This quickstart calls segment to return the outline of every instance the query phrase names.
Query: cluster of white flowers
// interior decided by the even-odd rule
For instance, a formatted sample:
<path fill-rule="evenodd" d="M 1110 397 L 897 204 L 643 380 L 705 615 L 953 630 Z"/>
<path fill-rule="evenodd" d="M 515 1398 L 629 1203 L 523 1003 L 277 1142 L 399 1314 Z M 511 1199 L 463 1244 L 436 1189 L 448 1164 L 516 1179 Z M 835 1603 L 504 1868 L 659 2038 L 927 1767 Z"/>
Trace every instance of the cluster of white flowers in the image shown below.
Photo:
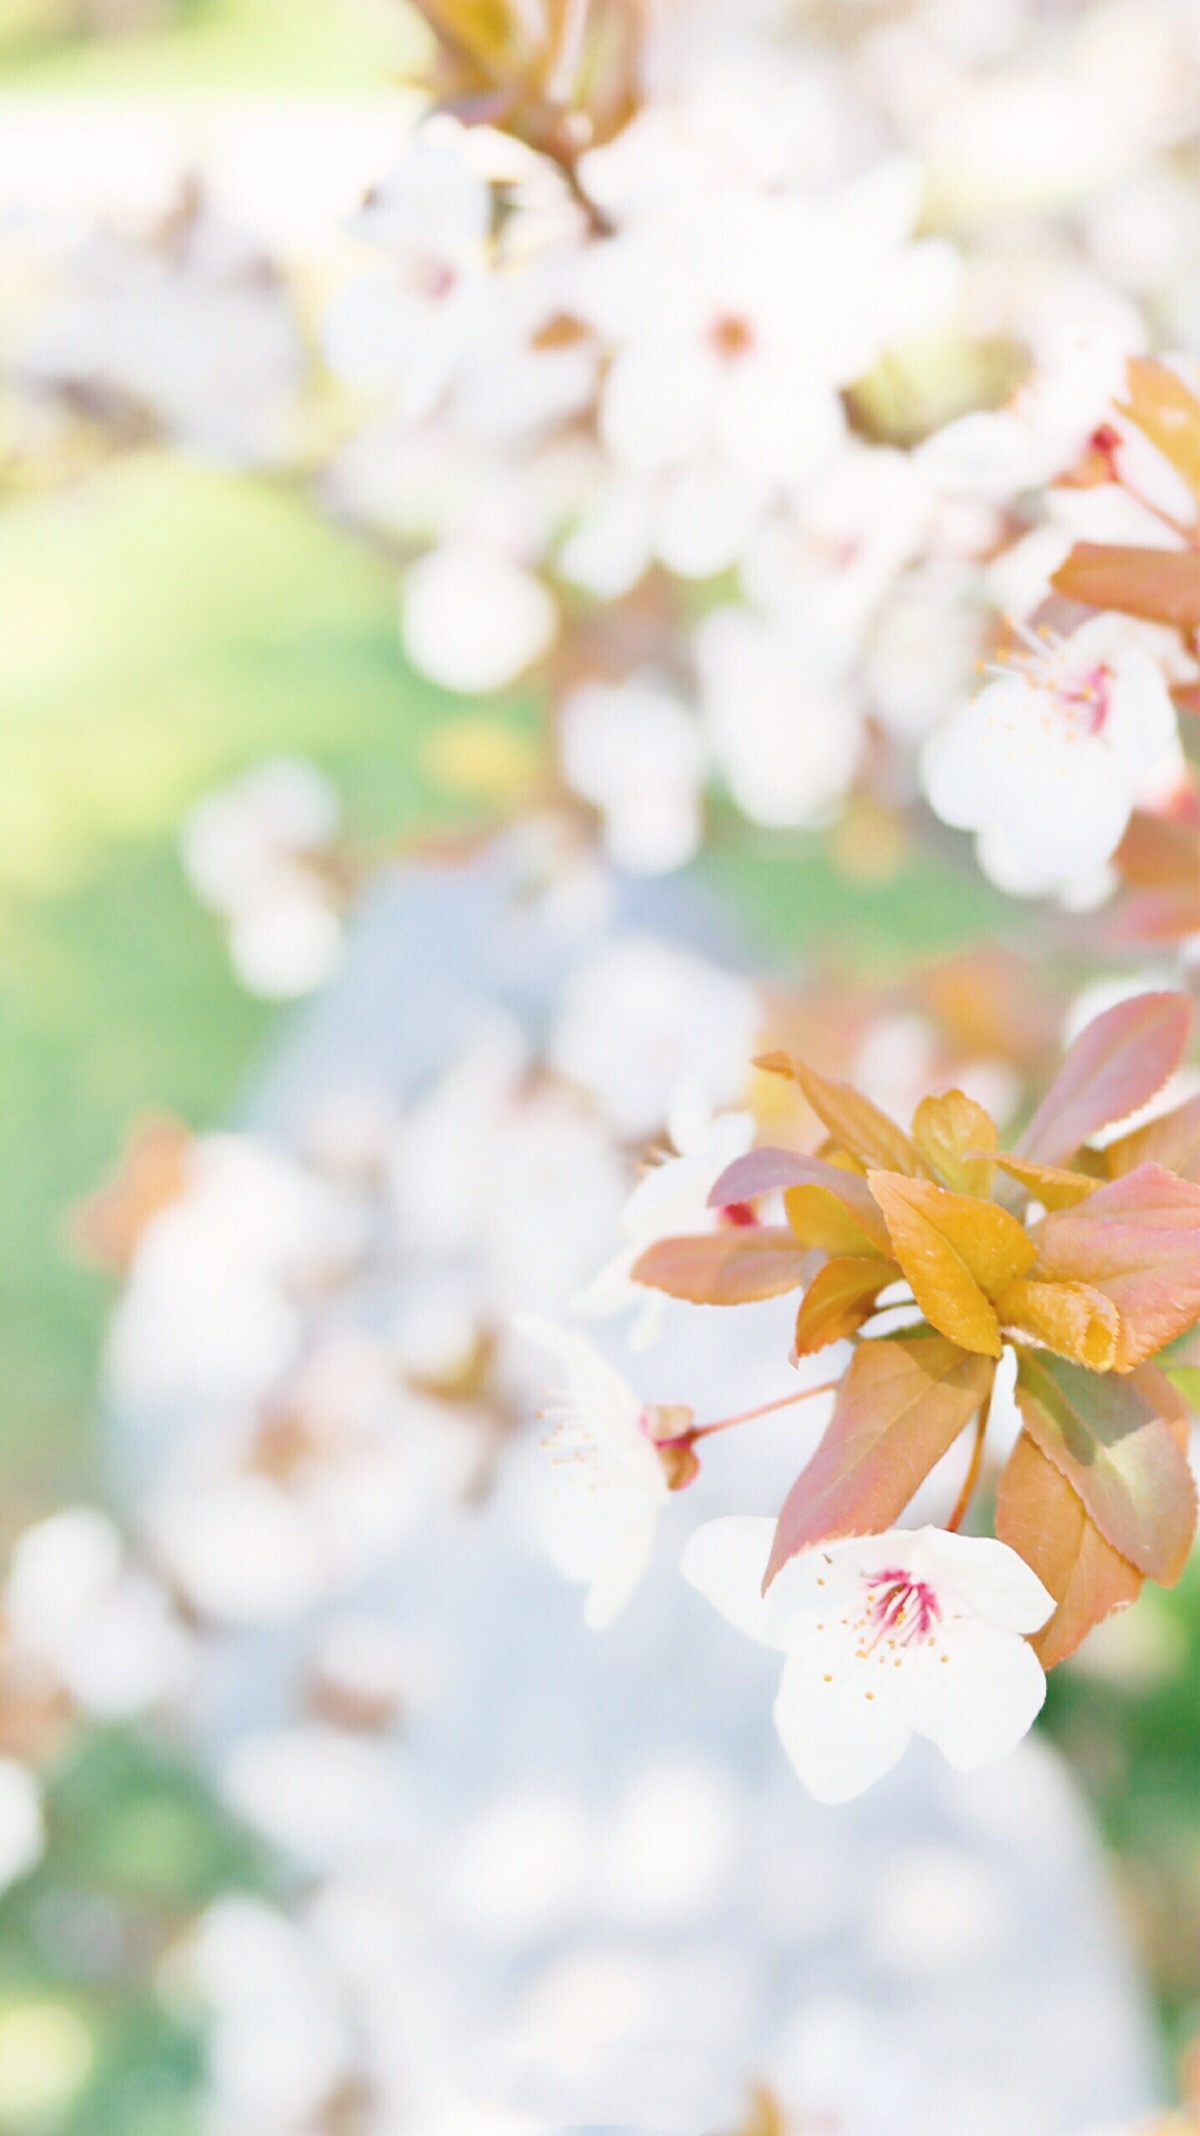
<path fill-rule="evenodd" d="M 365 252 L 325 315 L 326 361 L 362 397 L 363 423 L 324 478 L 335 507 L 389 529 L 407 546 L 401 628 L 411 661 L 447 689 L 479 695 L 537 671 L 555 698 L 560 772 L 623 869 L 667 873 L 695 855 L 714 782 L 752 822 L 779 828 L 825 824 L 859 780 L 911 799 L 918 776 L 937 816 L 977 835 L 980 866 L 1006 891 L 1094 903 L 1112 886 L 1107 867 L 1134 806 L 1169 806 L 1187 775 L 1169 690 L 1196 670 L 1171 634 L 1104 614 L 1063 641 L 1036 639 L 980 689 L 972 670 L 995 651 L 1001 617 L 1026 633 L 1073 538 L 1181 541 L 1115 483 L 1084 491 L 1061 486 L 1100 423 L 1116 423 L 1129 360 L 1165 329 L 1185 349 L 1197 330 L 1189 182 L 1170 158 L 1200 72 L 1200 39 L 1172 0 L 1144 9 L 1123 0 L 1062 23 L 1016 0 L 998 8 L 914 6 L 832 42 L 818 20 L 751 5 L 721 16 L 697 5 L 653 10 L 635 117 L 564 170 L 505 131 L 429 116 L 353 224 Z M 615 610 L 609 640 L 573 644 L 581 596 Z M 1153 497 L 1192 525 L 1197 504 L 1165 463 Z"/>
<path fill-rule="evenodd" d="M 195 1688 L 200 1657 L 197 1643 L 166 1584 L 147 1569 L 143 1555 L 127 1546 L 111 1518 L 82 1504 L 60 1510 L 20 1528 L 11 1541 L 0 1596 L 0 1893 L 32 1874 L 43 1861 L 48 1841 L 45 1783 L 60 1771 L 79 1732 L 90 1724 L 117 1725 L 185 1708 Z"/>
<path fill-rule="evenodd" d="M 309 992 L 329 976 L 341 948 L 341 928 L 327 863 L 340 816 L 336 793 L 314 766 L 299 760 L 281 759 L 261 764 L 229 786 L 205 796 L 185 825 L 182 843 L 184 865 L 197 896 L 227 922 L 230 958 L 240 981 L 252 992 L 275 999 Z"/>
<path fill-rule="evenodd" d="M 1107 867 L 1134 806 L 1171 807 L 1186 777 L 1169 689 L 1197 677 L 1191 654 L 1170 633 L 1103 614 L 1061 641 L 1039 637 L 1052 574 L 1074 539 L 1180 546 L 1192 539 L 1197 498 L 1120 415 L 1129 358 L 1166 345 L 1186 374 L 1200 333 L 1194 175 L 1183 153 L 1200 84 L 1200 38 L 1182 0 L 1120 0 L 1049 11 L 1028 0 L 920 0 L 831 29 L 823 8 L 651 6 L 629 123 L 561 163 L 508 130 L 405 106 L 403 152 L 387 167 L 396 128 L 384 111 L 313 118 L 315 153 L 281 119 L 273 177 L 236 137 L 197 156 L 203 184 L 186 188 L 184 144 L 142 143 L 154 214 L 132 215 L 111 139 L 89 144 L 105 175 L 92 208 L 84 152 L 69 204 L 30 169 L 25 131 L 0 158 L 0 274 L 10 301 L 0 359 L 15 450 L 54 454 L 55 428 L 84 416 L 128 441 L 159 433 L 227 462 L 312 468 L 324 504 L 402 544 L 401 634 L 413 665 L 449 691 L 475 698 L 534 675 L 552 699 L 559 775 L 620 868 L 653 875 L 684 866 L 703 843 L 707 797 L 723 791 L 752 823 L 779 829 L 825 826 L 857 787 L 902 805 L 922 791 L 943 822 L 976 833 L 980 866 L 1010 893 L 1095 903 L 1112 887 Z M 234 950 L 251 986 L 300 989 L 332 956 L 333 921 L 283 895 L 234 921 Z M 1100 424 L 1118 440 L 1113 481 L 1081 489 L 1065 481 Z M 1000 662 L 1001 680 L 977 684 L 979 662 Z"/>

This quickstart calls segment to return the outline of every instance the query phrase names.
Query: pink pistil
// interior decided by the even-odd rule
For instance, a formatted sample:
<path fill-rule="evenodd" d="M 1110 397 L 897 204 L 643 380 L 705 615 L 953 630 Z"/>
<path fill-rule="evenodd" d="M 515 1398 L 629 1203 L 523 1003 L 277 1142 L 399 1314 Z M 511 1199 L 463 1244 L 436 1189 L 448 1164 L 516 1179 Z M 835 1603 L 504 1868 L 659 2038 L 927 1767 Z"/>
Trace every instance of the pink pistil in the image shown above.
<path fill-rule="evenodd" d="M 914 1580 L 903 1568 L 891 1568 L 865 1576 L 868 1587 L 868 1614 L 875 1633 L 873 1646 L 886 1636 L 908 1644 L 925 1638 L 940 1620 L 941 1612 L 935 1591 L 927 1583 Z"/>
<path fill-rule="evenodd" d="M 1056 692 L 1062 702 L 1080 715 L 1087 734 L 1092 735 L 1102 731 L 1110 710 L 1111 671 L 1105 665 L 1099 664 L 1092 668 L 1066 678 L 1058 685 Z"/>

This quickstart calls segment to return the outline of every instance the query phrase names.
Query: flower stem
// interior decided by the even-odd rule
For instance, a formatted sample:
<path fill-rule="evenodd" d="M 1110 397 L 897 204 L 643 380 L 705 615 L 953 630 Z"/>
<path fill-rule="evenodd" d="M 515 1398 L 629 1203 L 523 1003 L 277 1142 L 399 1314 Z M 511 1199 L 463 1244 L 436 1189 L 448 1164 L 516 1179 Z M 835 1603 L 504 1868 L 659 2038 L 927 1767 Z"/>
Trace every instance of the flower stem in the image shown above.
<path fill-rule="evenodd" d="M 805 1388 L 757 1407 L 705 1425 L 693 1427 L 687 1435 L 689 1441 L 694 1441 L 772 1413 L 812 1397 L 836 1391 L 841 1382 L 833 1381 Z"/>
<path fill-rule="evenodd" d="M 966 1514 L 978 1482 L 981 1469 L 986 1432 L 988 1409 L 986 1404 L 981 1406 L 976 1418 L 974 1441 L 968 1470 L 957 1500 L 946 1526 L 948 1532 L 957 1533 Z"/>

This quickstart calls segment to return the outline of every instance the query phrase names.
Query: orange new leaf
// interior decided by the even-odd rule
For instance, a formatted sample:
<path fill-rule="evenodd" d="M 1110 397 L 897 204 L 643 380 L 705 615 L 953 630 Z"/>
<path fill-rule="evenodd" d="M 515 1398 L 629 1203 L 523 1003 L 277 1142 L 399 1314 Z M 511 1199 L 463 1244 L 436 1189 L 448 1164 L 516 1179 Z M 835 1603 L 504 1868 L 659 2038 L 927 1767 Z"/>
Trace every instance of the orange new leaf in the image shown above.
<path fill-rule="evenodd" d="M 995 1509 L 995 1534 L 1023 1557 L 1057 1601 L 1057 1610 L 1030 1642 L 1047 1670 L 1069 1656 L 1096 1625 L 1138 1597 L 1143 1575 L 1102 1536 L 1072 1486 L 1025 1432 L 1021 1434 L 1001 1479 Z"/>
<path fill-rule="evenodd" d="M 1200 552 L 1082 542 L 1077 544 L 1049 581 L 1056 591 L 1065 597 L 1099 609 L 1116 611 L 1171 626 L 1191 635 L 1200 625 Z"/>
<path fill-rule="evenodd" d="M 997 1127 L 986 1110 L 955 1088 L 939 1095 L 926 1097 L 918 1104 L 913 1121 L 913 1139 L 935 1177 L 944 1187 L 969 1195 L 986 1195 L 990 1192 L 999 1137 Z"/>
<path fill-rule="evenodd" d="M 839 1255 L 819 1270 L 808 1287 L 797 1317 L 794 1346 L 796 1356 L 809 1354 L 852 1334 L 873 1314 L 877 1293 L 897 1275 L 895 1267 L 876 1256 Z"/>
<path fill-rule="evenodd" d="M 1036 1250 L 1031 1239 L 1014 1217 L 992 1203 L 951 1193 L 928 1182 L 872 1171 L 867 1180 L 883 1212 L 895 1257 L 912 1287 L 916 1302 L 933 1327 L 964 1348 L 998 1358 L 1001 1350 L 1000 1325 L 992 1299 L 1033 1265 Z"/>
<path fill-rule="evenodd" d="M 1104 1294 L 1083 1283 L 1053 1283 L 1021 1279 L 1008 1286 L 996 1302 L 1001 1322 L 1038 1340 L 1059 1355 L 1100 1373 L 1111 1371 L 1116 1361 L 1120 1337 L 1120 1319 L 1116 1308 Z"/>
<path fill-rule="evenodd" d="M 825 1126 L 835 1145 L 865 1166 L 921 1177 L 926 1173 L 925 1163 L 913 1140 L 879 1108 L 848 1084 L 825 1078 L 784 1052 L 762 1056 L 754 1065 L 797 1082 L 808 1104 Z"/>
<path fill-rule="evenodd" d="M 1037 1164 L 1007 1155 L 1001 1155 L 995 1160 L 1003 1171 L 1022 1185 L 1047 1211 L 1074 1206 L 1094 1192 L 1100 1181 L 1083 1173 Z"/>
<path fill-rule="evenodd" d="M 1170 366 L 1152 358 L 1131 358 L 1127 369 L 1129 401 L 1116 403 L 1119 412 L 1129 418 L 1169 460 L 1200 503 L 1200 403 L 1182 378 Z"/>

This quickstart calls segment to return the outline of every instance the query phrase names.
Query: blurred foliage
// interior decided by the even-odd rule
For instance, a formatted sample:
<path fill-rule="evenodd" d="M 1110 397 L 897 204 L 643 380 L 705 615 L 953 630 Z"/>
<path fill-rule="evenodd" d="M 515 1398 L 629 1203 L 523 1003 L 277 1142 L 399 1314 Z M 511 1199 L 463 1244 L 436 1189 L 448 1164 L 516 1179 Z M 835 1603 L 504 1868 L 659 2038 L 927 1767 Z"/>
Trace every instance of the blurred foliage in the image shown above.
<path fill-rule="evenodd" d="M 424 34 L 401 0 L 4 0 L 0 8 L 0 79 L 6 89 L 115 94 L 256 88 L 281 93 L 315 91 L 332 94 L 376 88 L 410 71 Z"/>
<path fill-rule="evenodd" d="M 0 1207 L 0 1288 L 10 1329 L 0 1401 L 0 1448 L 9 1476 L 7 1519 L 19 1517 L 21 1490 L 46 1503 L 85 1450 L 83 1428 L 108 1286 L 67 1262 L 60 1242 L 64 1211 L 108 1166 L 131 1119 L 148 1107 L 169 1108 L 200 1127 L 226 1116 L 265 1037 L 271 1013 L 234 984 L 217 925 L 195 905 L 177 858 L 177 832 L 191 802 L 212 784 L 276 751 L 305 753 L 330 773 L 344 799 L 351 839 L 371 850 L 425 825 L 472 821 L 488 794 L 445 777 L 447 740 L 463 707 L 405 670 L 397 644 L 394 570 L 385 556 L 325 523 L 301 494 L 149 455 L 111 465 L 70 493 L 21 499 L 0 513 L 0 562 L 10 619 L 0 647 L 0 730 L 6 771 L 0 795 L 0 1149 L 6 1188 Z M 531 731 L 531 708 L 516 703 L 498 712 L 511 774 Z"/>
<path fill-rule="evenodd" d="M 16 2136 L 52 2129 L 56 2136 L 184 2136 L 193 2126 L 192 2107 L 200 2065 L 199 2031 L 187 2006 L 152 1991 L 150 1981 L 197 1906 L 230 1889 L 259 1889 L 265 1880 L 259 1856 L 212 1802 L 201 1782 L 165 1748 L 123 1731 L 98 1730 L 76 1743 L 49 1778 L 47 1798 L 48 1850 L 40 1866 L 0 1900 L 0 2129 Z"/>
<path fill-rule="evenodd" d="M 1200 1560 L 1194 1557 L 1179 1587 L 1171 1593 L 1150 1592 L 1092 1642 L 1092 1652 L 1050 1676 L 1046 1722 L 1094 1801 L 1117 1860 L 1119 1889 L 1133 1935 L 1147 1966 L 1170 2046 L 1182 2052 L 1200 2035 Z"/>

